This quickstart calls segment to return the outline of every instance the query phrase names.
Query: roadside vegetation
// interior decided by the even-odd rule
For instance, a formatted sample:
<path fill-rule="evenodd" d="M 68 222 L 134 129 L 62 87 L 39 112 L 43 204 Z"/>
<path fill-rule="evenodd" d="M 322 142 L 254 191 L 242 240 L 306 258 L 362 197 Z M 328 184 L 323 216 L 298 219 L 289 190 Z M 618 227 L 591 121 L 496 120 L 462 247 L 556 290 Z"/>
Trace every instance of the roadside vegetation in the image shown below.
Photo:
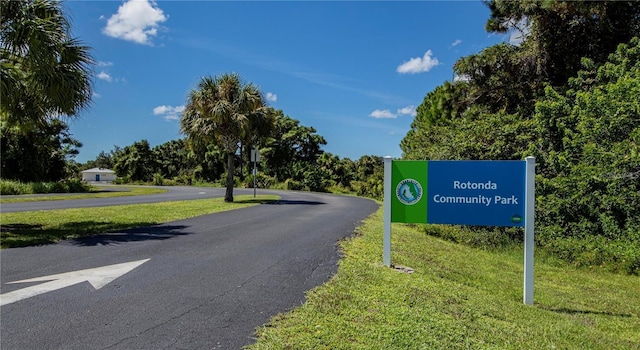
<path fill-rule="evenodd" d="M 154 225 L 208 214 L 241 208 L 277 200 L 278 196 L 264 195 L 254 196 L 244 195 L 239 197 L 234 203 L 225 203 L 222 198 L 218 198 L 143 204 L 100 207 L 98 211 L 94 208 L 84 208 L 6 213 L 2 213 L 2 224 L 0 228 L 0 247 L 7 248 L 53 243 L 62 240 L 88 236 L 132 228 Z"/>
<path fill-rule="evenodd" d="M 45 201 L 67 200 L 78 199 L 101 198 L 115 197 L 132 196 L 157 194 L 167 192 L 166 189 L 154 187 L 132 186 L 112 186 L 107 189 L 105 187 L 97 186 L 91 186 L 89 192 L 71 191 L 60 195 L 56 195 L 61 192 L 55 192 L 45 196 L 39 195 L 28 196 L 23 194 L 41 194 L 47 192 L 26 192 L 19 195 L 6 197 L 6 195 L 0 197 L 0 204 L 20 202 Z M 24 186 L 28 188 L 34 184 L 24 184 Z"/>
<path fill-rule="evenodd" d="M 455 243 L 428 235 L 417 226 L 394 224 L 392 242 L 392 264 L 413 269 L 411 274 L 382 266 L 382 214 L 380 209 L 359 228 L 357 236 L 342 243 L 343 256 L 337 274 L 327 283 L 307 293 L 306 303 L 288 313 L 274 317 L 269 323 L 257 330 L 257 343 L 247 348 L 254 350 L 261 349 L 609 349 L 640 349 L 640 281 L 637 276 L 615 274 L 598 269 L 575 268 L 551 256 L 535 258 L 535 305 L 523 305 L 523 248 L 488 250 Z"/>
<path fill-rule="evenodd" d="M 89 185 L 77 179 L 72 179 L 56 182 L 29 182 L 25 183 L 20 181 L 6 180 L 0 180 L 0 195 L 10 195 L 58 193 L 81 193 L 90 192 L 94 189 Z"/>
<path fill-rule="evenodd" d="M 323 151 L 322 147 L 328 142 L 312 127 L 304 126 L 299 121 L 286 115 L 280 110 L 270 110 L 274 124 L 271 136 L 261 140 L 257 145 L 241 142 L 234 158 L 233 187 L 250 188 L 254 187 L 253 164 L 250 159 L 250 149 L 255 146 L 260 151 L 261 159 L 257 164 L 257 173 L 255 181 L 258 188 L 300 190 L 348 193 L 382 199 L 383 165 L 381 156 L 366 155 L 356 160 L 345 158 Z M 213 142 L 205 143 L 186 138 L 170 141 L 152 148 L 146 139 L 122 148 L 117 146 L 109 152 L 101 152 L 96 159 L 77 166 L 82 169 L 98 167 L 114 169 L 118 175 L 117 184 L 130 184 L 208 186 L 226 187 L 228 179 L 228 155 Z"/>
<path fill-rule="evenodd" d="M 591 267 L 596 266 L 623 273 L 640 275 L 640 140 L 640 2 L 509 1 L 496 0 L 486 2 L 492 12 L 486 26 L 488 31 L 502 33 L 526 28 L 522 42 L 516 45 L 502 43 L 460 59 L 454 64 L 454 73 L 458 78 L 439 86 L 425 96 L 410 129 L 401 144 L 404 159 L 493 159 L 518 160 L 528 156 L 536 157 L 536 243 L 539 248 L 577 266 Z M 470 242 L 488 247 L 521 242 L 521 236 L 510 231 L 472 227 L 464 230 L 450 230 L 442 236 L 458 242 Z M 467 236 L 485 237 L 489 235 L 499 239 L 481 241 Z M 425 227 L 425 232 L 439 234 L 438 230 Z"/>

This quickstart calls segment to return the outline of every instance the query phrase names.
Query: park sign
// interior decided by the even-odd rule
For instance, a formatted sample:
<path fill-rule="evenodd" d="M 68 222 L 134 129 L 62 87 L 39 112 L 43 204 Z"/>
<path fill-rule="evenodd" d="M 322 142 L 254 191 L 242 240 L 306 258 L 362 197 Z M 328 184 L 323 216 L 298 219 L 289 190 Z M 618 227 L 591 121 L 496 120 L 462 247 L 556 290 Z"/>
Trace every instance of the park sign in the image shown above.
<path fill-rule="evenodd" d="M 524 161 L 393 161 L 391 187 L 393 192 L 391 222 L 475 225 L 486 226 L 524 226 L 525 172 L 526 165 Z"/>
<path fill-rule="evenodd" d="M 456 161 L 428 160 L 416 161 L 394 160 L 390 157 L 384 157 L 384 225 L 383 258 L 385 266 L 391 266 L 391 223 L 417 223 L 489 226 L 525 227 L 525 281 L 524 304 L 533 305 L 533 272 L 535 160 L 532 156 L 523 161 L 503 160 L 473 161 L 467 160 Z"/>

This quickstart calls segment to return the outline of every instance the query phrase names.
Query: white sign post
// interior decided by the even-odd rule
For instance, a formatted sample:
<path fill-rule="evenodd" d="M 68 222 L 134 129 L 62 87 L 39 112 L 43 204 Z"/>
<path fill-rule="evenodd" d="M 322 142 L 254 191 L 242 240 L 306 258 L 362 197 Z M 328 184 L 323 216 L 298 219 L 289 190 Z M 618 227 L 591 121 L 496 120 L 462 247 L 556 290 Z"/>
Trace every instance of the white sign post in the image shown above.
<path fill-rule="evenodd" d="M 524 249 L 524 293 L 523 300 L 525 305 L 533 305 L 534 301 L 534 219 L 535 213 L 534 209 L 535 201 L 535 157 L 526 157 L 526 175 L 525 179 L 526 185 L 525 214 L 525 226 Z"/>
<path fill-rule="evenodd" d="M 518 227 L 524 227 L 524 281 L 523 302 L 527 305 L 534 305 L 534 249 L 535 157 L 526 157 L 525 161 L 498 160 L 488 161 L 393 161 L 391 157 L 384 157 L 383 230 L 383 265 L 391 267 L 391 222 Z"/>
<path fill-rule="evenodd" d="M 384 232 L 383 241 L 383 264 L 389 268 L 391 265 L 391 209 L 392 191 L 391 187 L 392 177 L 392 157 L 388 156 L 384 156 L 384 176 L 383 205 L 383 228 Z"/>

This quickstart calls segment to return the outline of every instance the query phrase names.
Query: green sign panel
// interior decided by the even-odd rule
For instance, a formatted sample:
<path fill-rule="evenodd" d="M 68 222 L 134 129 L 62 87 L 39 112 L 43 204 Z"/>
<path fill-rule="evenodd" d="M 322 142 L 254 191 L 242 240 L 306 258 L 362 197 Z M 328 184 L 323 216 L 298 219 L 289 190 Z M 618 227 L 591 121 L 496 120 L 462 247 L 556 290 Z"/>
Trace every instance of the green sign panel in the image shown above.
<path fill-rule="evenodd" d="M 406 161 L 398 162 L 396 161 L 392 163 L 392 184 L 391 189 L 392 193 L 391 210 L 391 222 L 424 223 L 427 221 L 427 185 L 428 161 Z"/>

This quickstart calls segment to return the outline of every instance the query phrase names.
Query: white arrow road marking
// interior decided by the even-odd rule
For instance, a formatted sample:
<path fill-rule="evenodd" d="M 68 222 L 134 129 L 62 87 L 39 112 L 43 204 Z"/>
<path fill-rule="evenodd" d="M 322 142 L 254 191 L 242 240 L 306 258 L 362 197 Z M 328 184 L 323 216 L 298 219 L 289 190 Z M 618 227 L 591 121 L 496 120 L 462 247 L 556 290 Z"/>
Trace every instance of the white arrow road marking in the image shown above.
<path fill-rule="evenodd" d="M 146 259 L 125 263 L 111 265 L 95 268 L 75 271 L 11 282 L 7 284 L 47 281 L 49 282 L 17 290 L 0 295 L 0 306 L 8 304 L 24 299 L 87 281 L 97 290 L 101 288 L 117 278 L 125 274 L 151 259 Z"/>

